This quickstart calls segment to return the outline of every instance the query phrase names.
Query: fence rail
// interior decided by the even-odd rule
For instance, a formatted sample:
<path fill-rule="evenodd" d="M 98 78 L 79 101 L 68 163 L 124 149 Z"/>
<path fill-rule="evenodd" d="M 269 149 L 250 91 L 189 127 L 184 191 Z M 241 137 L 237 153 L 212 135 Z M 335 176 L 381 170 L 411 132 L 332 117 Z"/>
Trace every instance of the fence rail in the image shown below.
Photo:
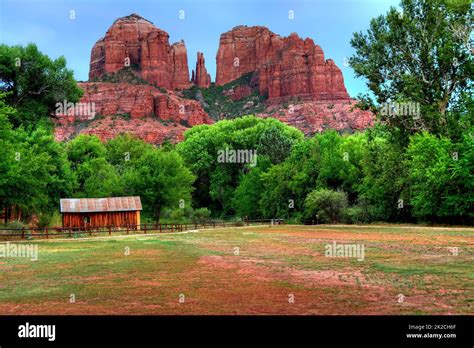
<path fill-rule="evenodd" d="M 0 237 L 14 237 L 22 239 L 31 239 L 36 238 L 45 239 L 61 237 L 78 238 L 102 234 L 106 235 L 119 234 L 141 233 L 145 234 L 150 233 L 166 233 L 181 232 L 200 229 L 227 227 L 234 227 L 247 225 L 270 224 L 277 220 L 261 220 L 229 221 L 211 221 L 204 223 L 198 223 L 184 224 L 178 223 L 156 224 L 145 224 L 117 226 L 93 226 L 68 228 L 56 227 L 37 228 L 33 227 L 13 228 L 6 228 L 0 227 Z"/>

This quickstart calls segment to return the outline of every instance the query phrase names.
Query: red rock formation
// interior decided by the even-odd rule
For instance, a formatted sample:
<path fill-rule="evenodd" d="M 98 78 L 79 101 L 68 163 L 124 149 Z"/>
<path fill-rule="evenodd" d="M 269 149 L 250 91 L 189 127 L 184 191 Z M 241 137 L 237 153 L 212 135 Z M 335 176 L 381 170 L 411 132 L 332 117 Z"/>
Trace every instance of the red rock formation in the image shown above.
<path fill-rule="evenodd" d="M 285 38 L 275 34 L 266 28 L 257 26 L 253 27 L 239 26 L 221 35 L 219 49 L 217 55 L 217 68 L 216 85 L 223 85 L 236 79 L 249 72 L 254 72 L 259 86 L 260 93 L 268 96 L 268 102 L 272 104 L 283 102 L 293 97 L 314 100 L 346 100 L 350 99 L 345 88 L 342 73 L 332 60 L 325 60 L 323 50 L 310 39 L 302 39 L 295 33 Z"/>
<path fill-rule="evenodd" d="M 79 103 L 94 103 L 95 117 L 90 117 L 87 123 L 75 122 L 86 120 L 79 115 L 66 115 L 59 117 L 55 133 L 57 140 L 65 140 L 78 133 L 95 134 L 105 141 L 121 133 L 130 133 L 152 143 L 160 143 L 166 139 L 176 142 L 182 139 L 182 134 L 187 128 L 196 125 L 213 123 L 197 101 L 182 98 L 171 91 L 164 93 L 152 86 L 146 85 L 136 85 L 124 83 L 105 83 L 101 82 L 95 83 L 78 83 L 84 93 Z"/>
<path fill-rule="evenodd" d="M 150 22 L 135 14 L 117 19 L 109 29 L 104 38 L 97 41 L 92 50 L 90 66 L 89 79 L 95 79 L 106 73 L 113 73 L 129 65 L 137 68 L 137 74 L 145 80 L 155 85 L 169 89 L 181 89 L 190 87 L 186 48 L 183 41 L 169 46 L 169 34 L 157 28 Z"/>
<path fill-rule="evenodd" d="M 131 133 L 151 143 L 158 144 L 167 139 L 176 142 L 182 139 L 182 134 L 187 128 L 196 125 L 213 123 L 198 101 L 181 98 L 181 92 L 170 90 L 189 88 L 192 83 L 203 88 L 210 87 L 211 80 L 206 68 L 203 54 L 198 51 L 196 66 L 190 83 L 189 78 L 186 47 L 183 41 L 169 45 L 169 35 L 138 15 L 134 14 L 116 20 L 102 39 L 98 40 L 92 49 L 89 78 L 94 79 L 120 70 L 129 62 L 135 74 L 154 85 L 167 89 L 167 92 L 149 85 L 93 82 L 79 84 L 84 91 L 81 103 L 93 103 L 96 117 L 91 119 L 73 113 L 59 116 L 55 133 L 58 140 L 66 140 L 79 133 L 95 134 L 105 141 L 121 133 Z M 251 72 L 250 83 L 240 81 L 223 92 L 234 101 L 249 97 L 255 91 L 268 96 L 266 110 L 256 116 L 263 117 L 274 117 L 301 130 L 308 135 L 330 128 L 350 131 L 370 127 L 375 117 L 369 112 L 353 108 L 355 101 L 350 98 L 345 89 L 342 73 L 332 60 L 325 60 L 323 50 L 310 39 L 303 40 L 296 33 L 284 38 L 263 27 L 253 27 L 239 26 L 221 35 L 217 58 L 217 68 L 216 85 L 224 85 Z M 252 105 L 255 101 L 249 101 L 243 106 L 242 115 Z M 281 103 L 289 101 L 290 107 L 284 107 Z"/>
<path fill-rule="evenodd" d="M 204 54 L 200 52 L 197 52 L 197 55 L 196 70 L 192 72 L 192 82 L 197 86 L 202 88 L 206 88 L 210 86 L 211 82 L 211 78 L 209 74 L 208 75 L 207 70 L 205 66 Z"/>
<path fill-rule="evenodd" d="M 223 94 L 228 96 L 233 100 L 239 100 L 246 97 L 250 96 L 252 94 L 252 90 L 250 86 L 244 85 L 240 85 L 223 92 Z"/>
<path fill-rule="evenodd" d="M 190 87 L 189 75 L 189 71 L 187 59 L 187 52 L 185 44 L 183 40 L 181 42 L 175 43 L 171 46 L 172 50 L 172 54 L 173 62 L 172 60 L 173 72 L 173 84 L 174 88 L 183 89 Z"/>
<path fill-rule="evenodd" d="M 351 132 L 355 130 L 362 130 L 372 126 L 375 119 L 374 115 L 369 111 L 365 111 L 353 106 L 357 103 L 353 100 L 348 100 L 340 100 L 329 103 L 326 101 L 305 101 L 301 103 L 289 104 L 287 108 L 279 105 L 271 105 L 262 113 L 256 115 L 260 117 L 272 117 L 297 128 L 304 132 L 308 137 L 328 129 L 332 129 Z"/>

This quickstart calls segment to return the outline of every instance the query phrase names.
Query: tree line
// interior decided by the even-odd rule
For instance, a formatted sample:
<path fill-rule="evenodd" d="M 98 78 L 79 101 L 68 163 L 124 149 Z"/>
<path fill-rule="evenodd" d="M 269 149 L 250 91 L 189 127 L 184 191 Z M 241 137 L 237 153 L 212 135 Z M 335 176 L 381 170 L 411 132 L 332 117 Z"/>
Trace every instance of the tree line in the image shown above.
<path fill-rule="evenodd" d="M 139 195 L 143 201 L 145 217 L 156 221 L 165 218 L 181 220 L 213 217 L 258 218 L 282 218 L 297 222 L 337 222 L 360 223 L 379 221 L 472 224 L 474 219 L 474 166 L 472 78 L 473 72 L 472 46 L 465 39 L 472 22 L 469 3 L 464 1 L 420 0 L 401 0 L 401 11 L 393 8 L 386 14 L 373 19 L 366 33 L 355 33 L 351 42 L 355 52 L 348 62 L 357 74 L 366 80 L 370 93 L 359 96 L 359 107 L 372 110 L 377 119 L 376 126 L 363 132 L 341 134 L 331 130 L 305 138 L 302 132 L 275 119 L 247 116 L 194 127 L 184 133 L 184 141 L 176 145 L 166 143 L 157 147 L 125 134 L 104 143 L 94 136 L 81 135 L 65 143 L 55 142 L 53 128 L 54 106 L 57 101 L 77 101 L 82 95 L 63 57 L 53 60 L 40 52 L 34 44 L 23 46 L 0 45 L 0 203 L 0 207 L 5 213 L 5 221 L 15 214 L 26 222 L 35 214 L 42 225 L 50 223 L 52 214 L 59 209 L 59 199 L 66 197 L 100 197 Z M 406 103 L 416 106 L 417 113 L 399 112 Z M 238 158 L 240 154 L 252 155 L 243 161 Z M 232 154 L 224 162 L 219 155 Z"/>

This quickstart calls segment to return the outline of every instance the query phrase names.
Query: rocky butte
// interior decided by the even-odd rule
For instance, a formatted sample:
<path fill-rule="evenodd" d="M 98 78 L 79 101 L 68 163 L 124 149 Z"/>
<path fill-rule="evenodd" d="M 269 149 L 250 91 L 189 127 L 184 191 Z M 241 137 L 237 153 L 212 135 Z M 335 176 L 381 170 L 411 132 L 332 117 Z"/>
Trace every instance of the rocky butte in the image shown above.
<path fill-rule="evenodd" d="M 266 96 L 266 110 L 256 114 L 262 117 L 273 117 L 296 127 L 308 135 L 330 128 L 342 131 L 350 131 L 367 128 L 373 124 L 373 115 L 369 112 L 355 108 L 356 101 L 349 96 L 345 88 L 342 72 L 331 59 L 325 59 L 322 49 L 309 38 L 303 39 L 294 33 L 287 37 L 282 37 L 261 26 L 238 26 L 221 35 L 219 47 L 216 58 L 217 64 L 216 85 L 223 86 L 247 74 L 251 74 L 250 85 L 233 88 L 229 97 L 234 100 L 238 100 L 240 95 L 250 95 L 249 88 L 256 88 L 261 96 Z M 242 93 L 244 87 L 248 88 Z"/>
<path fill-rule="evenodd" d="M 192 83 L 189 78 L 189 74 L 186 45 L 183 41 L 170 45 L 168 33 L 155 27 L 152 23 L 136 14 L 133 14 L 116 20 L 108 30 L 104 37 L 98 40 L 92 49 L 89 76 L 90 82 L 79 83 L 79 87 L 85 92 L 79 103 L 94 103 L 96 116 L 92 118 L 77 117 L 79 115 L 58 115 L 58 124 L 55 131 L 57 140 L 67 140 L 78 134 L 95 134 L 105 141 L 121 133 L 131 133 L 151 143 L 159 144 L 167 140 L 174 142 L 180 141 L 185 130 L 195 125 L 213 123 L 199 102 L 183 98 L 175 91 L 191 87 Z M 198 63 L 201 74 L 206 73 L 203 57 L 202 62 Z M 207 82 L 199 80 L 202 85 Z"/>
<path fill-rule="evenodd" d="M 170 45 L 168 34 L 137 14 L 133 14 L 116 20 L 104 35 L 92 48 L 90 64 L 89 81 L 78 84 L 85 91 L 80 103 L 94 103 L 96 115 L 93 119 L 85 119 L 72 114 L 58 115 L 56 134 L 57 140 L 67 140 L 81 133 L 98 135 L 102 139 L 109 139 L 120 133 L 131 133 L 151 143 L 159 144 L 166 140 L 176 142 L 181 140 L 183 132 L 189 127 L 200 124 L 209 124 L 213 122 L 207 112 L 213 115 L 214 120 L 236 116 L 227 114 L 225 110 L 237 110 L 239 115 L 253 113 L 260 117 L 273 117 L 296 127 L 308 135 L 330 128 L 342 131 L 360 130 L 372 125 L 374 117 L 370 112 L 355 108 L 356 101 L 347 94 L 341 71 L 331 59 L 325 59 L 322 49 L 309 38 L 303 39 L 294 33 L 287 37 L 282 37 L 261 26 L 239 26 L 221 35 L 216 59 L 217 71 L 215 84 L 211 84 L 211 78 L 207 71 L 203 53 L 198 52 L 195 66 L 190 80 L 186 48 L 184 40 Z M 219 101 L 204 99 L 206 94 L 199 91 L 208 88 L 221 95 Z M 220 109 L 218 103 L 225 103 L 224 108 Z"/>
<path fill-rule="evenodd" d="M 350 98 L 345 88 L 342 73 L 332 59 L 325 60 L 323 50 L 309 38 L 303 40 L 296 33 L 284 38 L 263 27 L 257 26 L 251 27 L 239 26 L 221 35 L 219 49 L 217 55 L 217 68 L 216 85 L 223 85 L 249 72 L 253 72 L 261 95 L 267 95 L 269 103 L 277 103 L 295 97 L 311 100 L 346 100 Z"/>
<path fill-rule="evenodd" d="M 136 14 L 133 14 L 116 20 L 106 33 L 104 37 L 98 40 L 92 49 L 90 65 L 89 79 L 92 80 L 108 73 L 114 73 L 128 66 L 136 68 L 137 75 L 154 85 L 169 89 L 182 89 L 190 87 L 188 63 L 186 46 L 183 41 L 170 45 L 168 33 L 155 27 L 152 23 Z"/>

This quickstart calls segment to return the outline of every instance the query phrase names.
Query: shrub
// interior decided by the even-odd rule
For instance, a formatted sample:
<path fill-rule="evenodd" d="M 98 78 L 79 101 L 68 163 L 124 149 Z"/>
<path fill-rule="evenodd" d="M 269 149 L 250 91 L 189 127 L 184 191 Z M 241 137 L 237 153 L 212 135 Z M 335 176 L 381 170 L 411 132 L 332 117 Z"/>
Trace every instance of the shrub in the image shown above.
<path fill-rule="evenodd" d="M 14 220 L 9 222 L 5 225 L 0 225 L 7 228 L 20 229 L 26 226 L 27 225 L 18 220 Z"/>
<path fill-rule="evenodd" d="M 309 193 L 306 198 L 304 203 L 305 211 L 305 218 L 313 220 L 318 216 L 319 221 L 326 223 L 330 222 L 331 223 L 343 221 L 342 220 L 344 209 L 346 209 L 348 204 L 347 195 L 346 193 L 325 189 L 317 189 Z"/>
<path fill-rule="evenodd" d="M 208 222 L 210 219 L 211 212 L 210 211 L 208 208 L 199 208 L 194 211 L 192 218 L 192 222 L 198 224 L 202 224 Z"/>
<path fill-rule="evenodd" d="M 344 209 L 343 214 L 344 221 L 347 223 L 354 224 L 361 223 L 365 223 L 369 221 L 369 217 L 367 211 L 363 208 L 361 206 L 355 205 L 356 206 L 349 207 Z"/>
<path fill-rule="evenodd" d="M 52 214 L 48 213 L 41 213 L 38 215 L 38 219 L 37 226 L 40 228 L 44 228 L 49 226 L 52 220 Z"/>

